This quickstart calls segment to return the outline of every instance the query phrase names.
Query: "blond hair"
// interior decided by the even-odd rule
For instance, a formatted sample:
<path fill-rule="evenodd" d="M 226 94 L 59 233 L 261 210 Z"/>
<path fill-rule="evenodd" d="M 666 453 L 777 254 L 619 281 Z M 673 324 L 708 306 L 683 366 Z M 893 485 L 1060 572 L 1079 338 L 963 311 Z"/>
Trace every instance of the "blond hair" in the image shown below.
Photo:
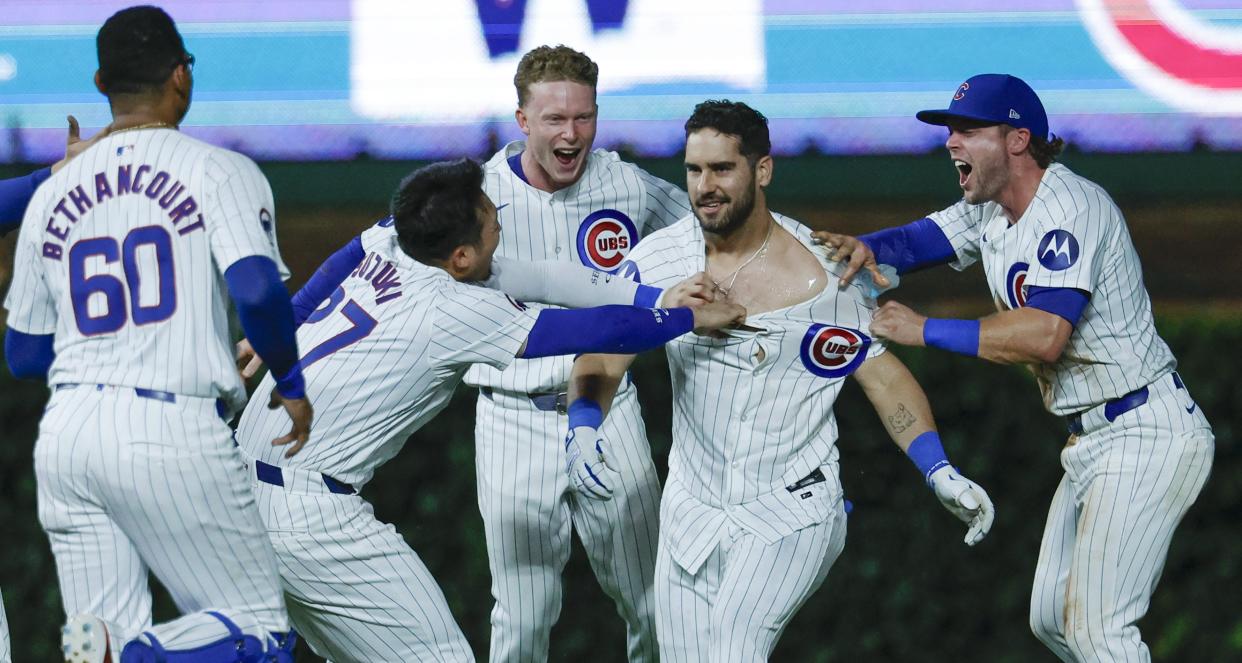
<path fill-rule="evenodd" d="M 563 45 L 551 46 L 543 45 L 528 52 L 520 59 L 514 79 L 514 84 L 517 91 L 519 107 L 524 107 L 529 97 L 529 87 L 535 83 L 559 81 L 569 81 L 596 88 L 598 79 L 598 65 L 585 54 Z"/>

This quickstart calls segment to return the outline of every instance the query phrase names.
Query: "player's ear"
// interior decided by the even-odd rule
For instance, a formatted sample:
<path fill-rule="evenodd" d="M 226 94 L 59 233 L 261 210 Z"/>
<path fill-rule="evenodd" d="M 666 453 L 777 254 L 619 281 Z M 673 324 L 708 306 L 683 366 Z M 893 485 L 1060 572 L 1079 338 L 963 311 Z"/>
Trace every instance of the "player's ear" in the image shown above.
<path fill-rule="evenodd" d="M 754 168 L 756 177 L 757 185 L 761 187 L 766 187 L 771 181 L 774 169 L 774 162 L 770 155 L 765 155 L 756 161 Z"/>
<path fill-rule="evenodd" d="M 527 116 L 520 107 L 515 110 L 515 119 L 519 127 L 523 134 L 529 136 L 530 132 Z"/>
<path fill-rule="evenodd" d="M 1023 128 L 1011 130 L 1006 136 L 1007 148 L 1010 154 L 1015 155 L 1019 155 L 1026 151 L 1030 143 L 1030 130 Z"/>
<path fill-rule="evenodd" d="M 108 93 L 105 85 L 102 80 L 101 72 L 97 69 L 94 76 L 94 83 L 97 90 L 102 94 L 106 96 Z"/>

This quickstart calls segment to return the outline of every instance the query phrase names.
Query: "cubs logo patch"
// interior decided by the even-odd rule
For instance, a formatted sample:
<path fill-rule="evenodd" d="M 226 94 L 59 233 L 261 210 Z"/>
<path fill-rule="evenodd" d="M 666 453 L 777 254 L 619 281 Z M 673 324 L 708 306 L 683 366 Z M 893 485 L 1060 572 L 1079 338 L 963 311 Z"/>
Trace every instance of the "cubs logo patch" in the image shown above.
<path fill-rule="evenodd" d="M 809 327 L 802 341 L 800 355 L 803 364 L 809 372 L 820 377 L 835 378 L 846 376 L 855 370 L 865 358 L 871 342 L 871 338 L 859 331 L 853 329 L 816 323 Z"/>
<path fill-rule="evenodd" d="M 1055 229 L 1044 235 L 1039 244 L 1037 252 L 1038 260 L 1043 267 L 1053 271 L 1060 271 L 1069 268 L 1078 261 L 1080 253 L 1079 243 L 1073 235 L 1067 231 L 1060 229 Z"/>
<path fill-rule="evenodd" d="M 617 270 L 616 274 L 621 277 L 631 280 L 637 283 L 641 283 L 641 275 L 640 270 L 637 264 L 631 260 L 625 260 Z"/>
<path fill-rule="evenodd" d="M 960 100 L 964 98 L 970 86 L 968 82 L 963 82 L 959 87 L 954 95 L 953 100 Z"/>
<path fill-rule="evenodd" d="M 623 212 L 613 209 L 602 209 L 592 213 L 583 220 L 577 236 L 577 247 L 580 260 L 586 266 L 606 271 L 612 271 L 620 265 L 638 238 L 636 227 L 631 219 Z"/>
<path fill-rule="evenodd" d="M 1008 272 L 1006 279 L 1006 296 L 1011 310 L 1025 306 L 1027 298 L 1026 297 L 1025 282 L 1029 269 L 1029 264 L 1024 262 L 1018 262 L 1013 265 Z"/>

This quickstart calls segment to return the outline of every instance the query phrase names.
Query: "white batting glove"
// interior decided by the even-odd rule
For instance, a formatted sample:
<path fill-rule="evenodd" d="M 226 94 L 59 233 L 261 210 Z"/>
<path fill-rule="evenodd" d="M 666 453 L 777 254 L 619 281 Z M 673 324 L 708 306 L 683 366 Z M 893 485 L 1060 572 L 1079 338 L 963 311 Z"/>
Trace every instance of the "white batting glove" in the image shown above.
<path fill-rule="evenodd" d="M 983 539 L 990 530 L 994 520 L 994 507 L 986 492 L 974 482 L 958 474 L 952 467 L 944 466 L 932 473 L 928 480 L 937 497 L 948 511 L 969 526 L 963 541 L 969 546 L 973 546 Z"/>
<path fill-rule="evenodd" d="M 582 426 L 571 429 L 565 440 L 566 460 L 566 470 L 570 483 L 578 493 L 588 498 L 598 500 L 610 500 L 613 495 L 612 487 L 618 484 L 620 473 L 608 466 L 602 447 L 603 440 L 596 429 L 588 426 Z"/>

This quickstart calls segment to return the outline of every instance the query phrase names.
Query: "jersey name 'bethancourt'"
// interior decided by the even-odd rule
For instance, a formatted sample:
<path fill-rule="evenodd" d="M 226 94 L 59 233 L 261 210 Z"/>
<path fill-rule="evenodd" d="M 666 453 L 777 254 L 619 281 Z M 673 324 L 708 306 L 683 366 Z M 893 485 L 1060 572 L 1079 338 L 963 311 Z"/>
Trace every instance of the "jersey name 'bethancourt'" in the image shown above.
<path fill-rule="evenodd" d="M 1027 211 L 1011 226 L 998 203 L 970 205 L 963 201 L 929 217 L 938 224 L 958 255 L 952 266 L 960 270 L 981 259 L 998 310 L 1010 310 L 1024 305 L 1029 286 L 1079 289 L 1089 294 L 1089 302 L 1057 363 L 1032 366 L 1048 409 L 1059 416 L 1076 413 L 1149 384 L 1175 367 L 1175 358 L 1155 329 L 1150 298 L 1144 286 L 1140 262 L 1123 217 L 1111 198 L 1097 185 L 1056 163 L 1049 166 Z"/>
<path fill-rule="evenodd" d="M 14 281 L 6 302 L 11 328 L 30 334 L 55 334 L 55 360 L 49 372 L 49 384 L 98 383 L 214 398 L 223 396 L 236 406 L 244 402 L 245 393 L 235 366 L 228 330 L 228 298 L 223 273 L 236 261 L 253 255 L 270 257 L 287 277 L 276 245 L 272 194 L 266 179 L 252 161 L 242 155 L 203 143 L 170 128 L 116 132 L 78 156 L 41 186 L 27 208 L 16 251 Z"/>

